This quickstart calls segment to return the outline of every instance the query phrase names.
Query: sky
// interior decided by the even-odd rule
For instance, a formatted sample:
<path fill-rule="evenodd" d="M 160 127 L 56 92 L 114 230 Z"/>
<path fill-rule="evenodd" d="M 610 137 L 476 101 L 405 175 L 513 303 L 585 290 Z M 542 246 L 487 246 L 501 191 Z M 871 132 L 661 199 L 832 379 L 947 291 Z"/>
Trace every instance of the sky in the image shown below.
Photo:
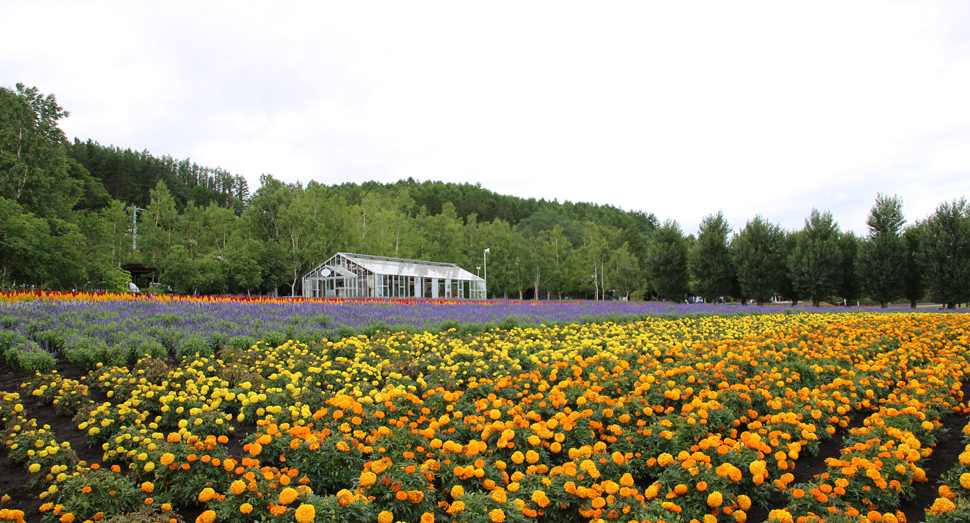
<path fill-rule="evenodd" d="M 71 115 L 60 123 L 67 137 L 185 159 L 245 176 L 254 192 L 264 172 L 288 183 L 392 182 L 408 178 L 479 184 L 493 192 L 527 198 L 605 204 L 677 221 L 685 234 L 696 233 L 703 217 L 721 211 L 736 231 L 757 214 L 788 229 L 801 229 L 813 208 L 831 212 L 843 230 L 866 234 L 866 217 L 879 193 L 901 197 L 908 220 L 923 219 L 941 203 L 970 195 L 970 1 L 655 2 L 563 2 L 374 2 L 98 2 L 6 0 L 0 4 L 0 86 L 12 87 L 19 82 L 53 95 Z"/>

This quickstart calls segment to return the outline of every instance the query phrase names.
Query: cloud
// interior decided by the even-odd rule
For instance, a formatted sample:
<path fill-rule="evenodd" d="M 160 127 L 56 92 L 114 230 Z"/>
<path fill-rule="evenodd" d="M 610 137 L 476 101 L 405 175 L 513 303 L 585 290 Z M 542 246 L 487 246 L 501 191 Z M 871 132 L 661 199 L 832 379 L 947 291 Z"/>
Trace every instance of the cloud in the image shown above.
<path fill-rule="evenodd" d="M 52 11 L 70 22 L 38 39 L 33 24 L 11 24 L 0 38 L 0 77 L 11 84 L 19 80 L 54 94 L 73 115 L 62 125 L 69 135 L 218 166 L 246 176 L 254 189 L 262 172 L 290 182 L 394 181 L 403 178 L 476 183 L 505 195 L 609 204 L 678 220 L 686 233 L 695 232 L 702 216 L 722 210 L 736 229 L 758 213 L 789 228 L 798 228 L 813 207 L 831 210 L 843 228 L 865 234 L 864 220 L 877 192 L 902 195 L 910 218 L 922 217 L 939 203 L 968 193 L 970 110 L 970 9 L 953 2 L 819 2 L 808 5 L 771 2 L 615 3 L 596 5 L 554 2 L 459 4 L 448 2 L 393 3 L 133 3 L 10 2 L 0 8 L 3 19 L 28 20 Z"/>

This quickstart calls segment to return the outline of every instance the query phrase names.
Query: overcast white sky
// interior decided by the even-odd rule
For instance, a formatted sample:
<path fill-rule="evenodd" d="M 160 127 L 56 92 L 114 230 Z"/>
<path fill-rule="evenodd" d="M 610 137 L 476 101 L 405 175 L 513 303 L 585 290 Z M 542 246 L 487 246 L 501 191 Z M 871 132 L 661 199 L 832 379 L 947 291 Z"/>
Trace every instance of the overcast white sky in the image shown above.
<path fill-rule="evenodd" d="M 735 230 L 757 214 L 788 228 L 800 228 L 813 207 L 831 211 L 842 228 L 865 234 L 865 218 L 878 193 L 901 195 L 907 219 L 923 218 L 942 202 L 970 194 L 970 1 L 617 2 L 97 2 L 8 0 L 0 4 L 0 86 L 22 82 L 54 95 L 71 116 L 61 122 L 67 136 L 185 159 L 246 176 L 254 192 L 263 172 L 288 182 L 391 182 L 404 178 L 476 183 L 499 194 L 609 204 L 674 219 L 690 234 L 705 215 L 722 210 Z"/>

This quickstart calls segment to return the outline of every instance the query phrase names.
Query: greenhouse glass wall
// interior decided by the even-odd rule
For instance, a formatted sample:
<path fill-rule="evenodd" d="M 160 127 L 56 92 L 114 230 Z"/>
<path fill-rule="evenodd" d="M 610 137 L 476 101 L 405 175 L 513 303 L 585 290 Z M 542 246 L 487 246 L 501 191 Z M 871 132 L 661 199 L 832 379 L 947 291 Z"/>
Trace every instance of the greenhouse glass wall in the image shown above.
<path fill-rule="evenodd" d="M 398 298 L 459 299 L 486 299 L 485 280 L 453 264 L 347 253 L 340 252 L 308 273 L 303 278 L 303 296 L 307 298 Z"/>

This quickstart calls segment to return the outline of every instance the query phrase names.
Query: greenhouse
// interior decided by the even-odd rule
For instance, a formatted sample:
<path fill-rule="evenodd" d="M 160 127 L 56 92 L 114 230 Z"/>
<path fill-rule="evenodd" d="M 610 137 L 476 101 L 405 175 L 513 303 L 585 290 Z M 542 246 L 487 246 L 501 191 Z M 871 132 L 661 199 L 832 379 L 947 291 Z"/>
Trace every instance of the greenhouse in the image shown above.
<path fill-rule="evenodd" d="M 308 273 L 303 278 L 303 296 L 307 298 L 387 298 L 468 299 L 477 300 L 486 298 L 486 284 L 485 280 L 453 264 L 376 256 L 340 252 Z"/>

